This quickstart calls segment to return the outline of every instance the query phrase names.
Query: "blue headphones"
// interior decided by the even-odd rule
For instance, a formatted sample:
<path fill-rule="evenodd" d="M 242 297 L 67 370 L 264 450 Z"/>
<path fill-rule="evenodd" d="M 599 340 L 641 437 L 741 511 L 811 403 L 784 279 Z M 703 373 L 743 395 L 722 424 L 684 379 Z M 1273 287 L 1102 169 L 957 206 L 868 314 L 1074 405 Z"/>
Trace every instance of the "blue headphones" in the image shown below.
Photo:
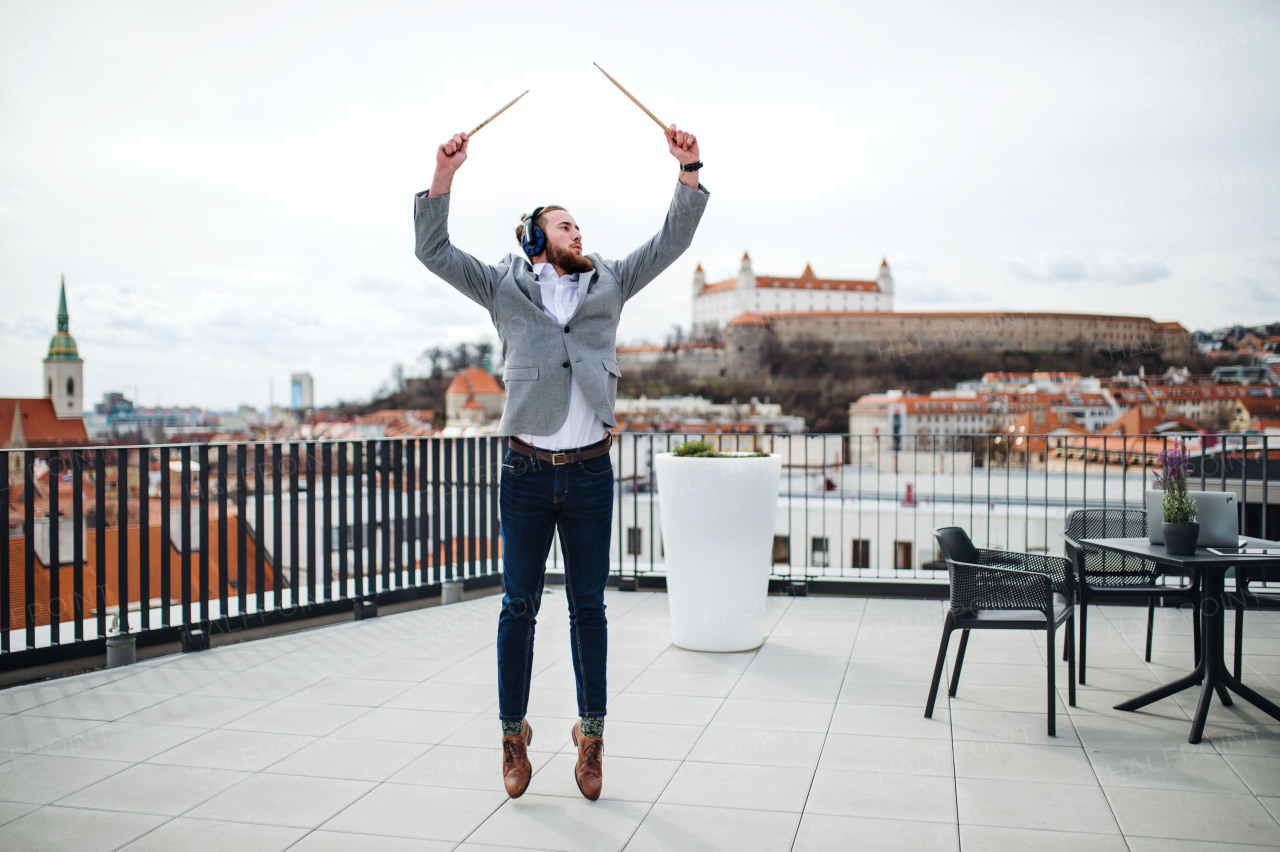
<path fill-rule="evenodd" d="M 522 250 L 531 258 L 540 254 L 546 249 L 546 236 L 544 230 L 535 224 L 535 220 L 544 208 L 540 206 L 525 218 L 525 230 L 521 242 Z"/>

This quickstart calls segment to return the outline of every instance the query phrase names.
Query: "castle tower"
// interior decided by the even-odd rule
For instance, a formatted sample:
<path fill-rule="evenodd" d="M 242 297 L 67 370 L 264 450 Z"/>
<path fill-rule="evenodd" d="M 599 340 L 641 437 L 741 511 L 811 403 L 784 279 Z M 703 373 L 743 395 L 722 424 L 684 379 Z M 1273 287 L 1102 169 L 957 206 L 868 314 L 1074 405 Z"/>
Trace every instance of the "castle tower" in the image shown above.
<path fill-rule="evenodd" d="M 51 400 L 59 419 L 83 417 L 83 362 L 78 353 L 77 344 L 69 332 L 69 319 L 65 289 L 65 276 L 63 276 L 57 318 L 57 330 L 50 343 L 47 355 L 44 361 L 44 395 Z"/>
<path fill-rule="evenodd" d="M 890 268 L 886 259 L 882 259 L 882 263 L 876 280 L 882 292 L 892 296 L 894 283 Z"/>
<path fill-rule="evenodd" d="M 705 274 L 700 262 L 696 268 L 693 280 L 693 293 L 694 297 L 700 296 L 705 284 Z"/>
<path fill-rule="evenodd" d="M 883 295 L 876 300 L 878 302 L 877 309 L 883 311 L 893 311 L 894 293 L 894 281 L 887 259 L 883 259 L 876 281 Z"/>
<path fill-rule="evenodd" d="M 744 251 L 740 266 L 736 288 L 740 290 L 754 289 L 756 286 L 756 278 L 752 269 L 750 257 L 748 252 Z"/>

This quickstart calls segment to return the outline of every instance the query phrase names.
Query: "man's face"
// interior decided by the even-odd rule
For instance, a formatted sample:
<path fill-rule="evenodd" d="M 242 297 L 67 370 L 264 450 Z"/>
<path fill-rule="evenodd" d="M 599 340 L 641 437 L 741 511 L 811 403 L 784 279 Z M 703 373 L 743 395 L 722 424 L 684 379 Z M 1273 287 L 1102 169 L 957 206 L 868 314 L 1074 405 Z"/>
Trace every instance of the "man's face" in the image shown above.
<path fill-rule="evenodd" d="M 574 219 L 566 210 L 554 210 L 544 217 L 543 229 L 547 239 L 546 261 L 568 274 L 590 271 L 594 264 L 582 254 L 582 240 L 581 233 Z"/>

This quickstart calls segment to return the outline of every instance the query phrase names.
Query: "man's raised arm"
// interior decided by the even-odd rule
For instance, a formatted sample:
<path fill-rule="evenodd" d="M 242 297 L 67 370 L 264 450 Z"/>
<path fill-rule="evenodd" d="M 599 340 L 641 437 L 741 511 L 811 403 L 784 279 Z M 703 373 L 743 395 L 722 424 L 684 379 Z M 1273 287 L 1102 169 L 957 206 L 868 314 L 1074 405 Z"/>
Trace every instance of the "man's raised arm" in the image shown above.
<path fill-rule="evenodd" d="M 449 198 L 454 175 L 467 158 L 468 139 L 466 133 L 459 133 L 438 147 L 436 153 L 436 168 L 430 189 L 415 196 L 416 255 L 427 268 L 461 292 L 487 309 L 491 304 L 500 273 L 495 269 L 453 246 L 449 239 L 447 225 Z"/>
<path fill-rule="evenodd" d="M 696 137 L 671 125 L 666 134 L 669 151 L 681 166 L 678 186 L 661 231 L 647 242 L 616 264 L 625 299 L 630 299 L 679 257 L 690 245 L 710 193 L 699 184 L 697 168 L 701 167 L 699 146 Z M 687 170 L 685 166 L 695 166 L 694 170 Z"/>

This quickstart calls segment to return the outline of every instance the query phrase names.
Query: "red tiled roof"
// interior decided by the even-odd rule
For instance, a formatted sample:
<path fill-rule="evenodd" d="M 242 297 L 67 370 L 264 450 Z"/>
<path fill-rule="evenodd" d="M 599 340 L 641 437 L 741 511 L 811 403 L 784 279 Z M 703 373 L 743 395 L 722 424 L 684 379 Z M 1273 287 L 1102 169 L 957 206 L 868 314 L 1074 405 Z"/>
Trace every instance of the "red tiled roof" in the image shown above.
<path fill-rule="evenodd" d="M 844 279 L 821 279 L 816 277 L 810 265 L 806 264 L 805 268 L 798 278 L 767 276 L 756 276 L 756 289 L 795 289 L 867 292 L 881 292 L 879 285 L 876 281 Z M 737 277 L 705 285 L 701 292 L 705 294 L 737 289 Z"/>
<path fill-rule="evenodd" d="M 748 312 L 739 315 L 730 320 L 728 325 L 760 326 L 764 326 L 768 324 L 762 315 Z"/>
<path fill-rule="evenodd" d="M 503 394 L 502 390 L 495 378 L 482 368 L 468 368 L 456 374 L 446 391 L 446 394 Z"/>
<path fill-rule="evenodd" d="M 13 432 L 15 411 L 21 411 L 23 433 L 28 446 L 35 447 L 57 444 L 89 443 L 87 434 L 82 417 L 58 420 L 52 401 L 46 398 L 0 398 L 0 446 L 6 446 Z"/>

